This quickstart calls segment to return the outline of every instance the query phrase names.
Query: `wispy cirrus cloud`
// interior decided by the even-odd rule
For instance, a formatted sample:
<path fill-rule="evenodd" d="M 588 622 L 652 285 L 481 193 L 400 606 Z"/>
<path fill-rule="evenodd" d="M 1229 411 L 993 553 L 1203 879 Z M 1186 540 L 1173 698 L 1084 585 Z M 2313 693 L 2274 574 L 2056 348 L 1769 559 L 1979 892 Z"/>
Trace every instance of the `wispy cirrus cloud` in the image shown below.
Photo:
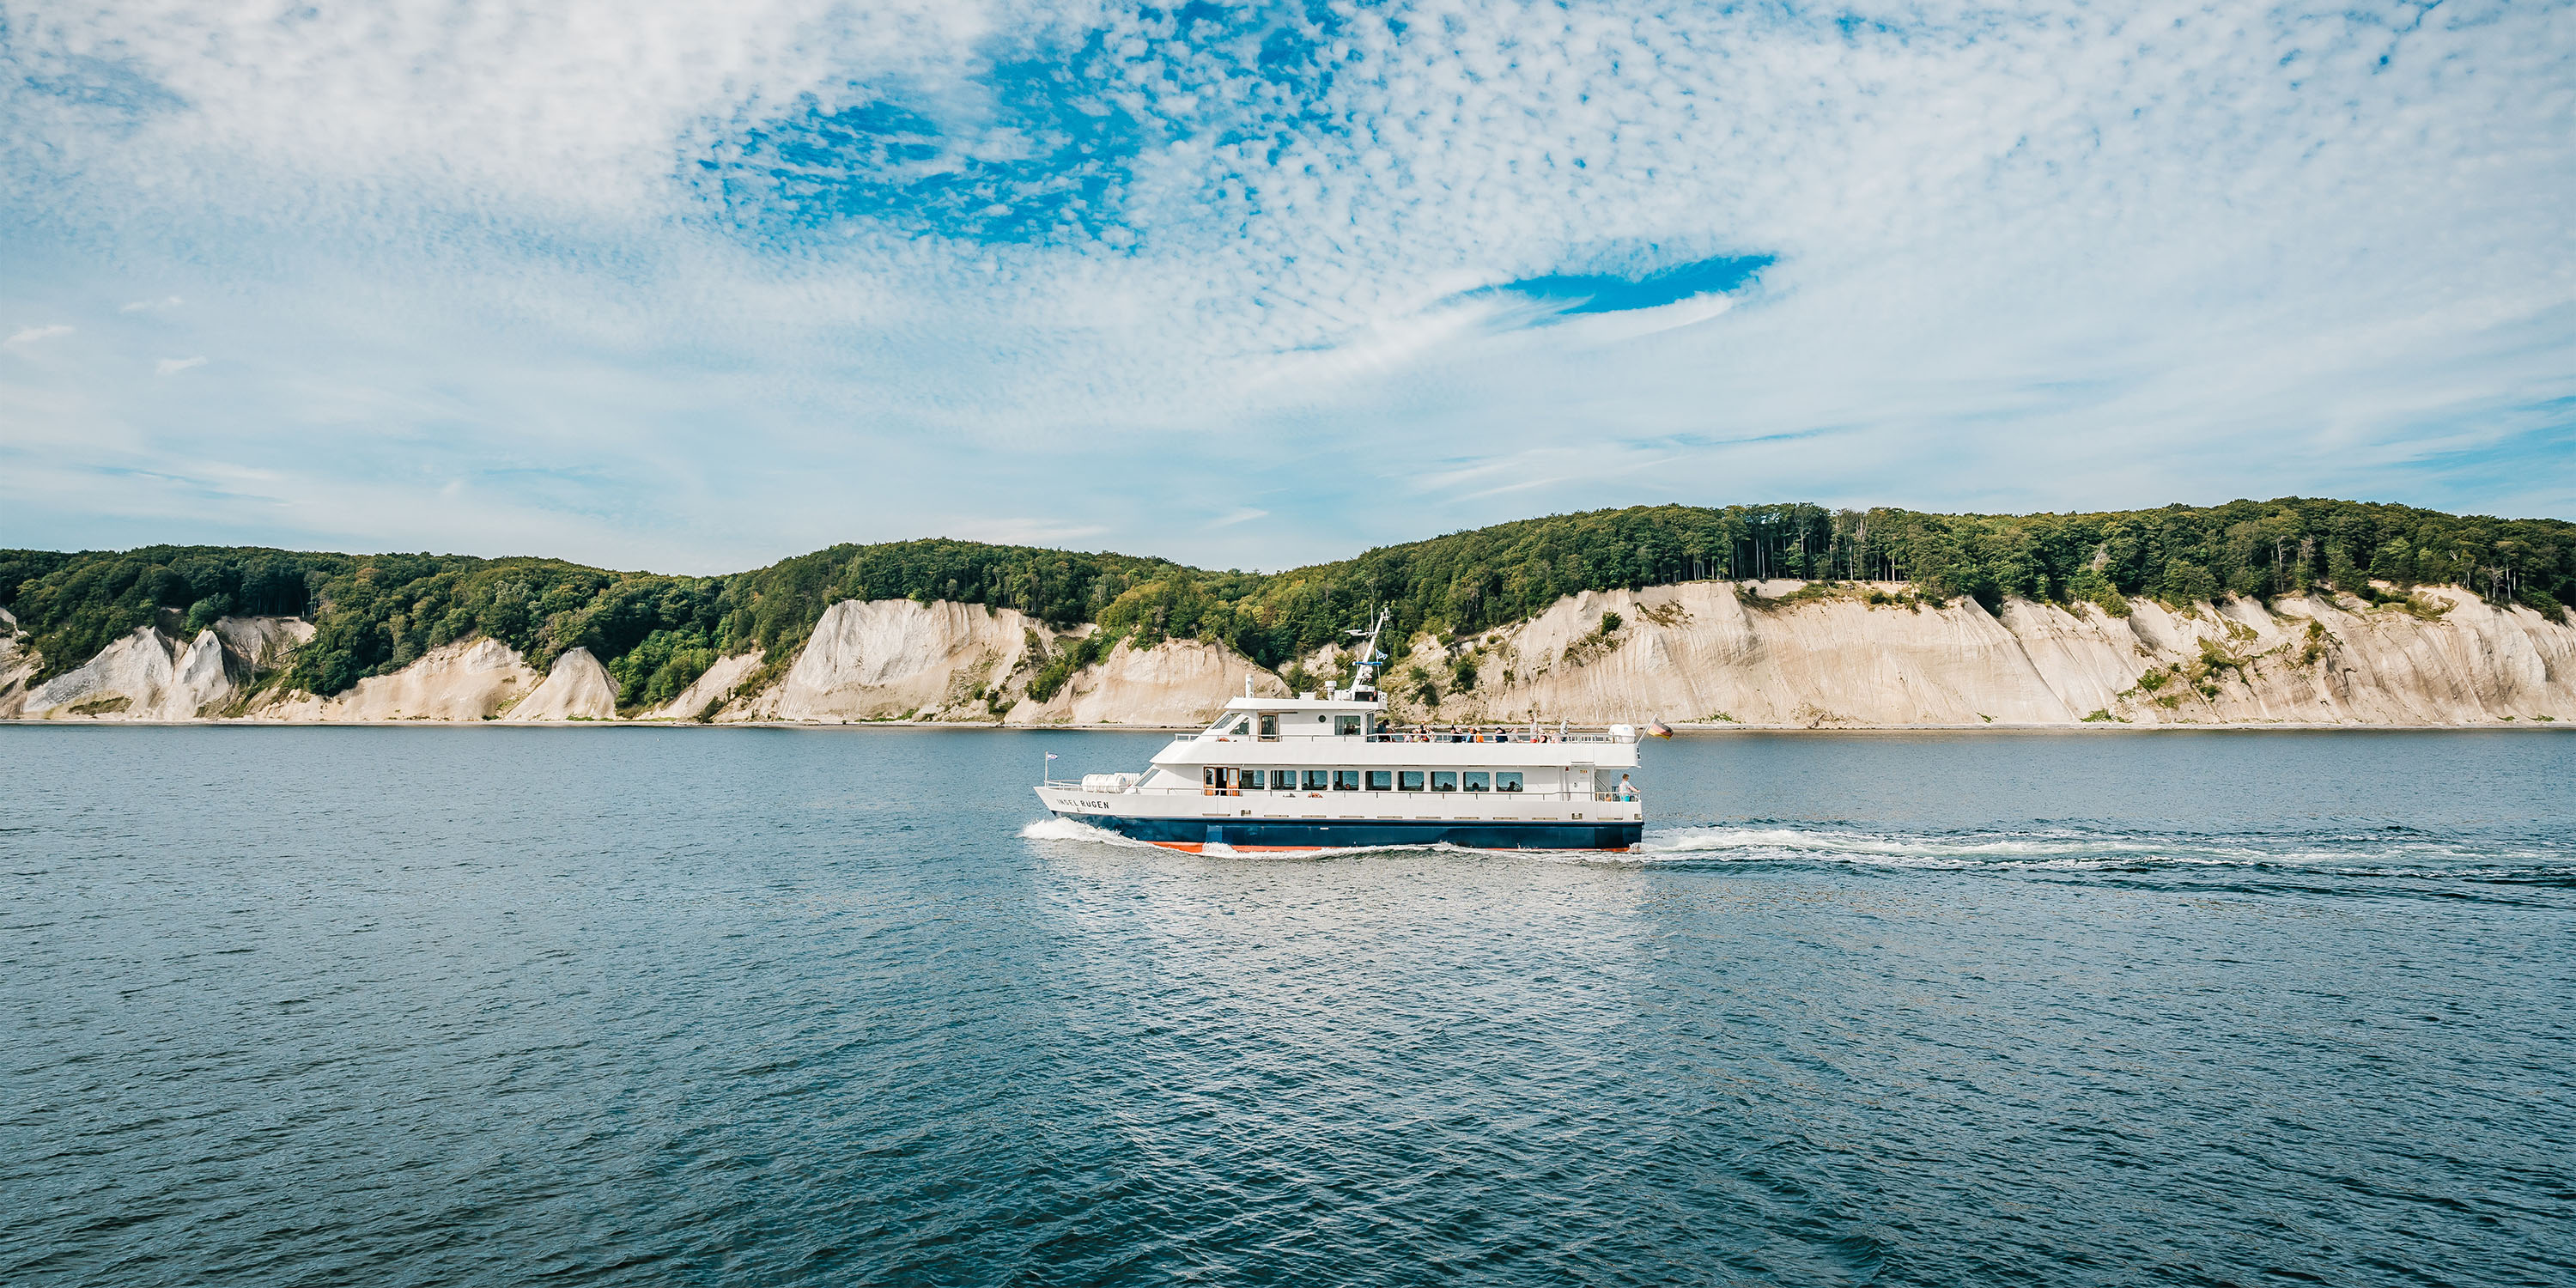
<path fill-rule="evenodd" d="M 464 486 L 606 563 L 646 548 L 712 570 L 841 539 L 1005 532 L 1259 566 L 1531 512 L 1639 500 L 1769 497 L 2040 508 L 2318 490 L 2507 511 L 2572 495 L 2576 275 L 2565 254 L 2575 108 L 2564 6 L 1917 5 L 1821 11 L 1431 0 L 1383 7 L 760 3 L 734 6 L 391 4 L 271 17 L 185 0 L 30 12 L 0 54 L 0 211 L 21 231 L 0 300 L 86 334 L 32 362 L 53 457 L 115 440 L 225 454 L 315 487 L 364 485 L 385 504 L 272 539 L 417 545 Z M 172 538 L 138 485 L 135 502 L 10 494 L 14 544 Z M 226 354 L 181 382 L 121 378 L 171 352 Z M 494 458 L 546 472 L 548 486 L 501 489 L 474 466 Z M 490 509 L 448 540 L 475 549 Z"/>
<path fill-rule="evenodd" d="M 9 335 L 5 341 L 0 341 L 0 345 L 13 348 L 24 348 L 61 336 L 73 333 L 76 328 L 65 324 L 48 324 L 21 328 Z"/>

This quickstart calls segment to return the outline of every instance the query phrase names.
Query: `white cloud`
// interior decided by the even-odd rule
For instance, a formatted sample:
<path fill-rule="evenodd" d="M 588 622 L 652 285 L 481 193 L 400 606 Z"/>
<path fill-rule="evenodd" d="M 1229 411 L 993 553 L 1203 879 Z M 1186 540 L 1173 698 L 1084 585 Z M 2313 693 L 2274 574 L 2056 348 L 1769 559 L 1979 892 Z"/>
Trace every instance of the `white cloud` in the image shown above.
<path fill-rule="evenodd" d="M 183 302 L 180 296 L 172 295 L 157 299 L 149 299 L 130 302 L 120 307 L 119 311 L 123 313 L 136 313 L 164 311 L 179 307 Z"/>
<path fill-rule="evenodd" d="M 15 332 L 0 344 L 13 348 L 22 348 L 53 338 L 73 333 L 74 327 L 63 324 L 51 324 L 26 327 Z"/>
<path fill-rule="evenodd" d="M 977 516 L 952 519 L 921 535 L 935 535 L 994 543 L 1055 547 L 1108 533 L 1107 525 L 1027 517 L 987 518 Z"/>
<path fill-rule="evenodd" d="M 604 3 L 525 8 L 409 0 L 282 19 L 186 0 L 54 8 L 14 30 L 0 109 L 0 213 L 21 233 L 4 299 L 87 321 L 102 298 L 169 315 L 115 323 L 116 361 L 45 371 L 46 392 L 147 443 L 208 442 L 204 388 L 223 388 L 234 453 L 331 460 L 373 496 L 416 498 L 401 532 L 437 522 L 437 491 L 485 458 L 511 461 L 532 534 L 577 531 L 598 558 L 628 546 L 721 556 L 934 531 L 1110 545 L 1261 565 L 1535 511 L 1638 500 L 1814 499 L 2042 507 L 2336 490 L 2482 509 L 2576 485 L 2547 447 L 2576 388 L 2569 47 L 2563 9 L 2507 4 L 2296 6 L 1864 3 L 1844 13 L 1438 0 L 1345 15 L 1310 80 L 1271 84 L 1254 65 L 1265 37 L 1181 38 L 1175 17 L 1074 6 Z M 1086 208 L 1112 215 L 1099 242 L 943 238 L 900 201 L 765 224 L 711 201 L 704 163 L 792 125 L 808 98 L 829 110 L 900 98 L 957 140 L 918 168 L 966 178 L 1051 156 L 1050 121 L 1011 115 L 1035 90 L 987 75 L 996 60 L 1058 66 L 1086 30 L 1115 55 L 1082 84 L 1084 120 L 1141 120 L 1142 150 Z M 1756 290 L 1542 326 L 1477 288 L 1543 274 L 1643 269 L 1716 255 L 1777 255 Z M 119 375 L 178 345 L 227 353 L 227 364 L 157 393 Z M 2531 458 L 2479 477 L 2430 464 L 2432 446 Z"/>
<path fill-rule="evenodd" d="M 155 366 L 156 374 L 163 376 L 174 375 L 189 369 L 205 365 L 208 360 L 204 355 L 185 358 L 165 358 L 158 361 Z"/>

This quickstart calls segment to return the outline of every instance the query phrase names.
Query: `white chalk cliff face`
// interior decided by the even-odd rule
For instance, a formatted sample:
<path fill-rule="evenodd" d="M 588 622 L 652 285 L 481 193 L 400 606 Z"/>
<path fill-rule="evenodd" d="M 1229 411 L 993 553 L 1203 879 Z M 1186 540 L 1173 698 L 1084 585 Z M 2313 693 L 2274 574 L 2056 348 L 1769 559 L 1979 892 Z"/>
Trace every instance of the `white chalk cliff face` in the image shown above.
<path fill-rule="evenodd" d="M 660 706 L 639 713 L 639 720 L 694 720 L 707 713 L 710 706 L 728 698 L 736 687 L 761 665 L 763 653 L 756 651 L 720 659 L 675 697 Z"/>
<path fill-rule="evenodd" d="M 498 717 L 538 687 L 541 680 L 514 650 L 496 640 L 480 637 L 435 648 L 395 674 L 363 679 L 346 692 L 324 700 L 308 694 L 286 694 L 248 713 L 251 718 L 300 722 L 424 720 L 433 721 L 479 721 Z"/>
<path fill-rule="evenodd" d="M 1050 701 L 1041 704 L 1023 697 L 1005 717 L 1011 724 L 1119 724 L 1157 726 L 1194 726 L 1212 722 L 1230 697 L 1241 696 L 1248 676 L 1261 696 L 1284 696 L 1288 690 L 1280 679 L 1227 646 L 1199 641 L 1169 640 L 1142 651 L 1122 641 L 1099 663 L 1076 674 Z"/>
<path fill-rule="evenodd" d="M 992 719 L 988 698 L 1015 674 L 1036 663 L 1029 640 L 1052 641 L 1056 633 L 1016 610 L 958 603 L 886 600 L 839 602 L 824 612 L 802 652 L 779 685 L 726 717 L 827 723 L 893 719 Z"/>
<path fill-rule="evenodd" d="M 585 648 L 573 648 L 559 657 L 544 682 L 509 709 L 506 719 L 515 722 L 616 719 L 617 685 L 604 666 Z"/>
<path fill-rule="evenodd" d="M 2182 614 L 2139 600 L 2125 616 L 2010 600 L 2000 620 L 1967 598 L 1942 606 L 1870 603 L 1844 595 L 1768 607 L 1751 602 L 1730 583 L 1710 582 L 1572 596 L 1529 622 L 1417 651 L 1389 677 L 1389 689 L 1419 718 L 1454 720 L 1540 718 L 1595 722 L 1659 719 L 1787 727 L 2022 724 L 2157 723 L 2491 724 L 2511 719 L 2576 720 L 2576 626 L 2522 608 L 2498 609 L 2461 590 L 2426 590 L 2423 598 L 2448 609 L 2433 621 L 2394 607 L 2339 606 L 2320 596 L 2199 606 Z M 1424 707 L 1409 676 L 1416 664 L 1433 678 L 1440 700 Z M 1450 664 L 1461 655 L 1475 660 L 1476 685 L 1456 690 Z M 1762 588 L 1775 600 L 1800 586 L 1779 581 Z M 1618 631 L 1599 633 L 1605 611 L 1624 619 Z"/>
<path fill-rule="evenodd" d="M 254 670 L 265 671 L 282 666 L 293 650 L 312 639 L 317 630 L 311 623 L 292 617 L 264 616 L 260 617 L 224 617 L 215 622 L 214 629 L 238 660 Z"/>
<path fill-rule="evenodd" d="M 118 639 L 79 668 L 30 689 L 24 685 L 40 661 L 14 638 L 0 650 L 0 717 L 164 721 L 196 719 L 232 696 L 239 682 L 269 657 L 312 637 L 311 625 L 285 618 L 224 618 L 185 643 L 143 626 Z"/>
<path fill-rule="evenodd" d="M 19 717 L 22 713 L 30 681 L 41 666 L 41 658 L 18 633 L 18 621 L 6 608 L 0 608 L 0 719 Z"/>
<path fill-rule="evenodd" d="M 1757 601 L 1729 583 L 1710 582 L 1571 596 L 1532 620 L 1441 645 L 1421 638 L 1383 680 L 1403 719 L 1704 722 L 1780 727 L 2111 723 L 2437 725 L 2576 722 L 2576 622 L 2489 604 L 2460 589 L 2426 588 L 2415 611 L 2316 596 L 2202 605 L 2180 612 L 2137 600 L 2126 615 L 2009 600 L 1999 618 L 1965 598 L 1935 608 L 1886 585 L 1895 602 L 1872 605 L 1843 587 L 1784 604 L 1800 583 L 1768 582 Z M 1201 641 L 1121 644 L 1040 703 L 1026 693 L 1031 676 L 1085 631 L 1057 632 L 1011 609 L 895 600 L 833 604 L 782 679 L 756 694 L 737 691 L 763 664 L 756 652 L 723 659 L 678 696 L 639 719 L 845 723 L 899 718 L 976 723 L 1195 726 L 1209 719 L 1251 679 L 1265 696 L 1285 692 L 1279 679 L 1226 647 Z M 186 643 L 143 629 L 118 640 L 79 669 L 30 688 L 40 662 L 13 631 L 0 638 L 0 718 L 186 720 L 240 710 L 250 719 L 317 721 L 615 720 L 615 680 L 587 650 L 568 650 L 542 678 L 498 640 L 462 640 L 327 699 L 294 692 L 245 697 L 247 677 L 279 667 L 314 628 L 294 619 L 226 619 Z M 1460 689 L 1452 663 L 1472 659 L 1477 682 Z M 1436 701 L 1424 706 L 1416 669 L 1432 679 Z M 1306 661 L 1311 671 L 1331 672 L 1330 652 Z M 1604 612 L 1621 616 L 1619 630 L 1600 632 Z"/>
<path fill-rule="evenodd" d="M 24 696 L 19 714 L 29 718 L 88 718 L 135 720 L 189 720 L 227 690 L 220 642 L 212 630 L 201 632 L 195 641 L 181 646 L 150 627 L 140 627 L 113 642 L 83 666 L 46 682 Z"/>

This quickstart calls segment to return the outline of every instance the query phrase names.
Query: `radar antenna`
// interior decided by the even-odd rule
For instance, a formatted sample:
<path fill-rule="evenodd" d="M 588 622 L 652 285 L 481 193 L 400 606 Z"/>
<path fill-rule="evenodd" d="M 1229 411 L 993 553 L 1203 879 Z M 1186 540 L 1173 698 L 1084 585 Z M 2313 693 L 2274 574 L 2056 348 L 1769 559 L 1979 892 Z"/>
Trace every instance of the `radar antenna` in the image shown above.
<path fill-rule="evenodd" d="M 1373 689 L 1373 680 L 1377 670 L 1388 659 L 1378 648 L 1379 637 L 1391 621 L 1391 607 L 1381 607 L 1373 625 L 1365 631 L 1351 629 L 1343 632 L 1350 637 L 1366 637 L 1360 648 L 1360 660 L 1355 670 L 1350 688 L 1338 696 L 1348 700 Z"/>

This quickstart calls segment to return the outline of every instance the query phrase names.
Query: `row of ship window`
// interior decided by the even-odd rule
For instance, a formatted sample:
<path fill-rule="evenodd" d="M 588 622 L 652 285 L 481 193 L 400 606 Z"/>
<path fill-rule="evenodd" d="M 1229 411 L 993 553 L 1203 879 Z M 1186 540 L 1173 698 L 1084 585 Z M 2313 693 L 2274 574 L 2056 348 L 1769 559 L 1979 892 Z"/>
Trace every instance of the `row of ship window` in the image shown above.
<path fill-rule="evenodd" d="M 1343 791 L 1522 792 L 1524 777 L 1522 771 L 1306 769 L 1302 770 L 1205 767 L 1203 785 L 1210 790 Z"/>

